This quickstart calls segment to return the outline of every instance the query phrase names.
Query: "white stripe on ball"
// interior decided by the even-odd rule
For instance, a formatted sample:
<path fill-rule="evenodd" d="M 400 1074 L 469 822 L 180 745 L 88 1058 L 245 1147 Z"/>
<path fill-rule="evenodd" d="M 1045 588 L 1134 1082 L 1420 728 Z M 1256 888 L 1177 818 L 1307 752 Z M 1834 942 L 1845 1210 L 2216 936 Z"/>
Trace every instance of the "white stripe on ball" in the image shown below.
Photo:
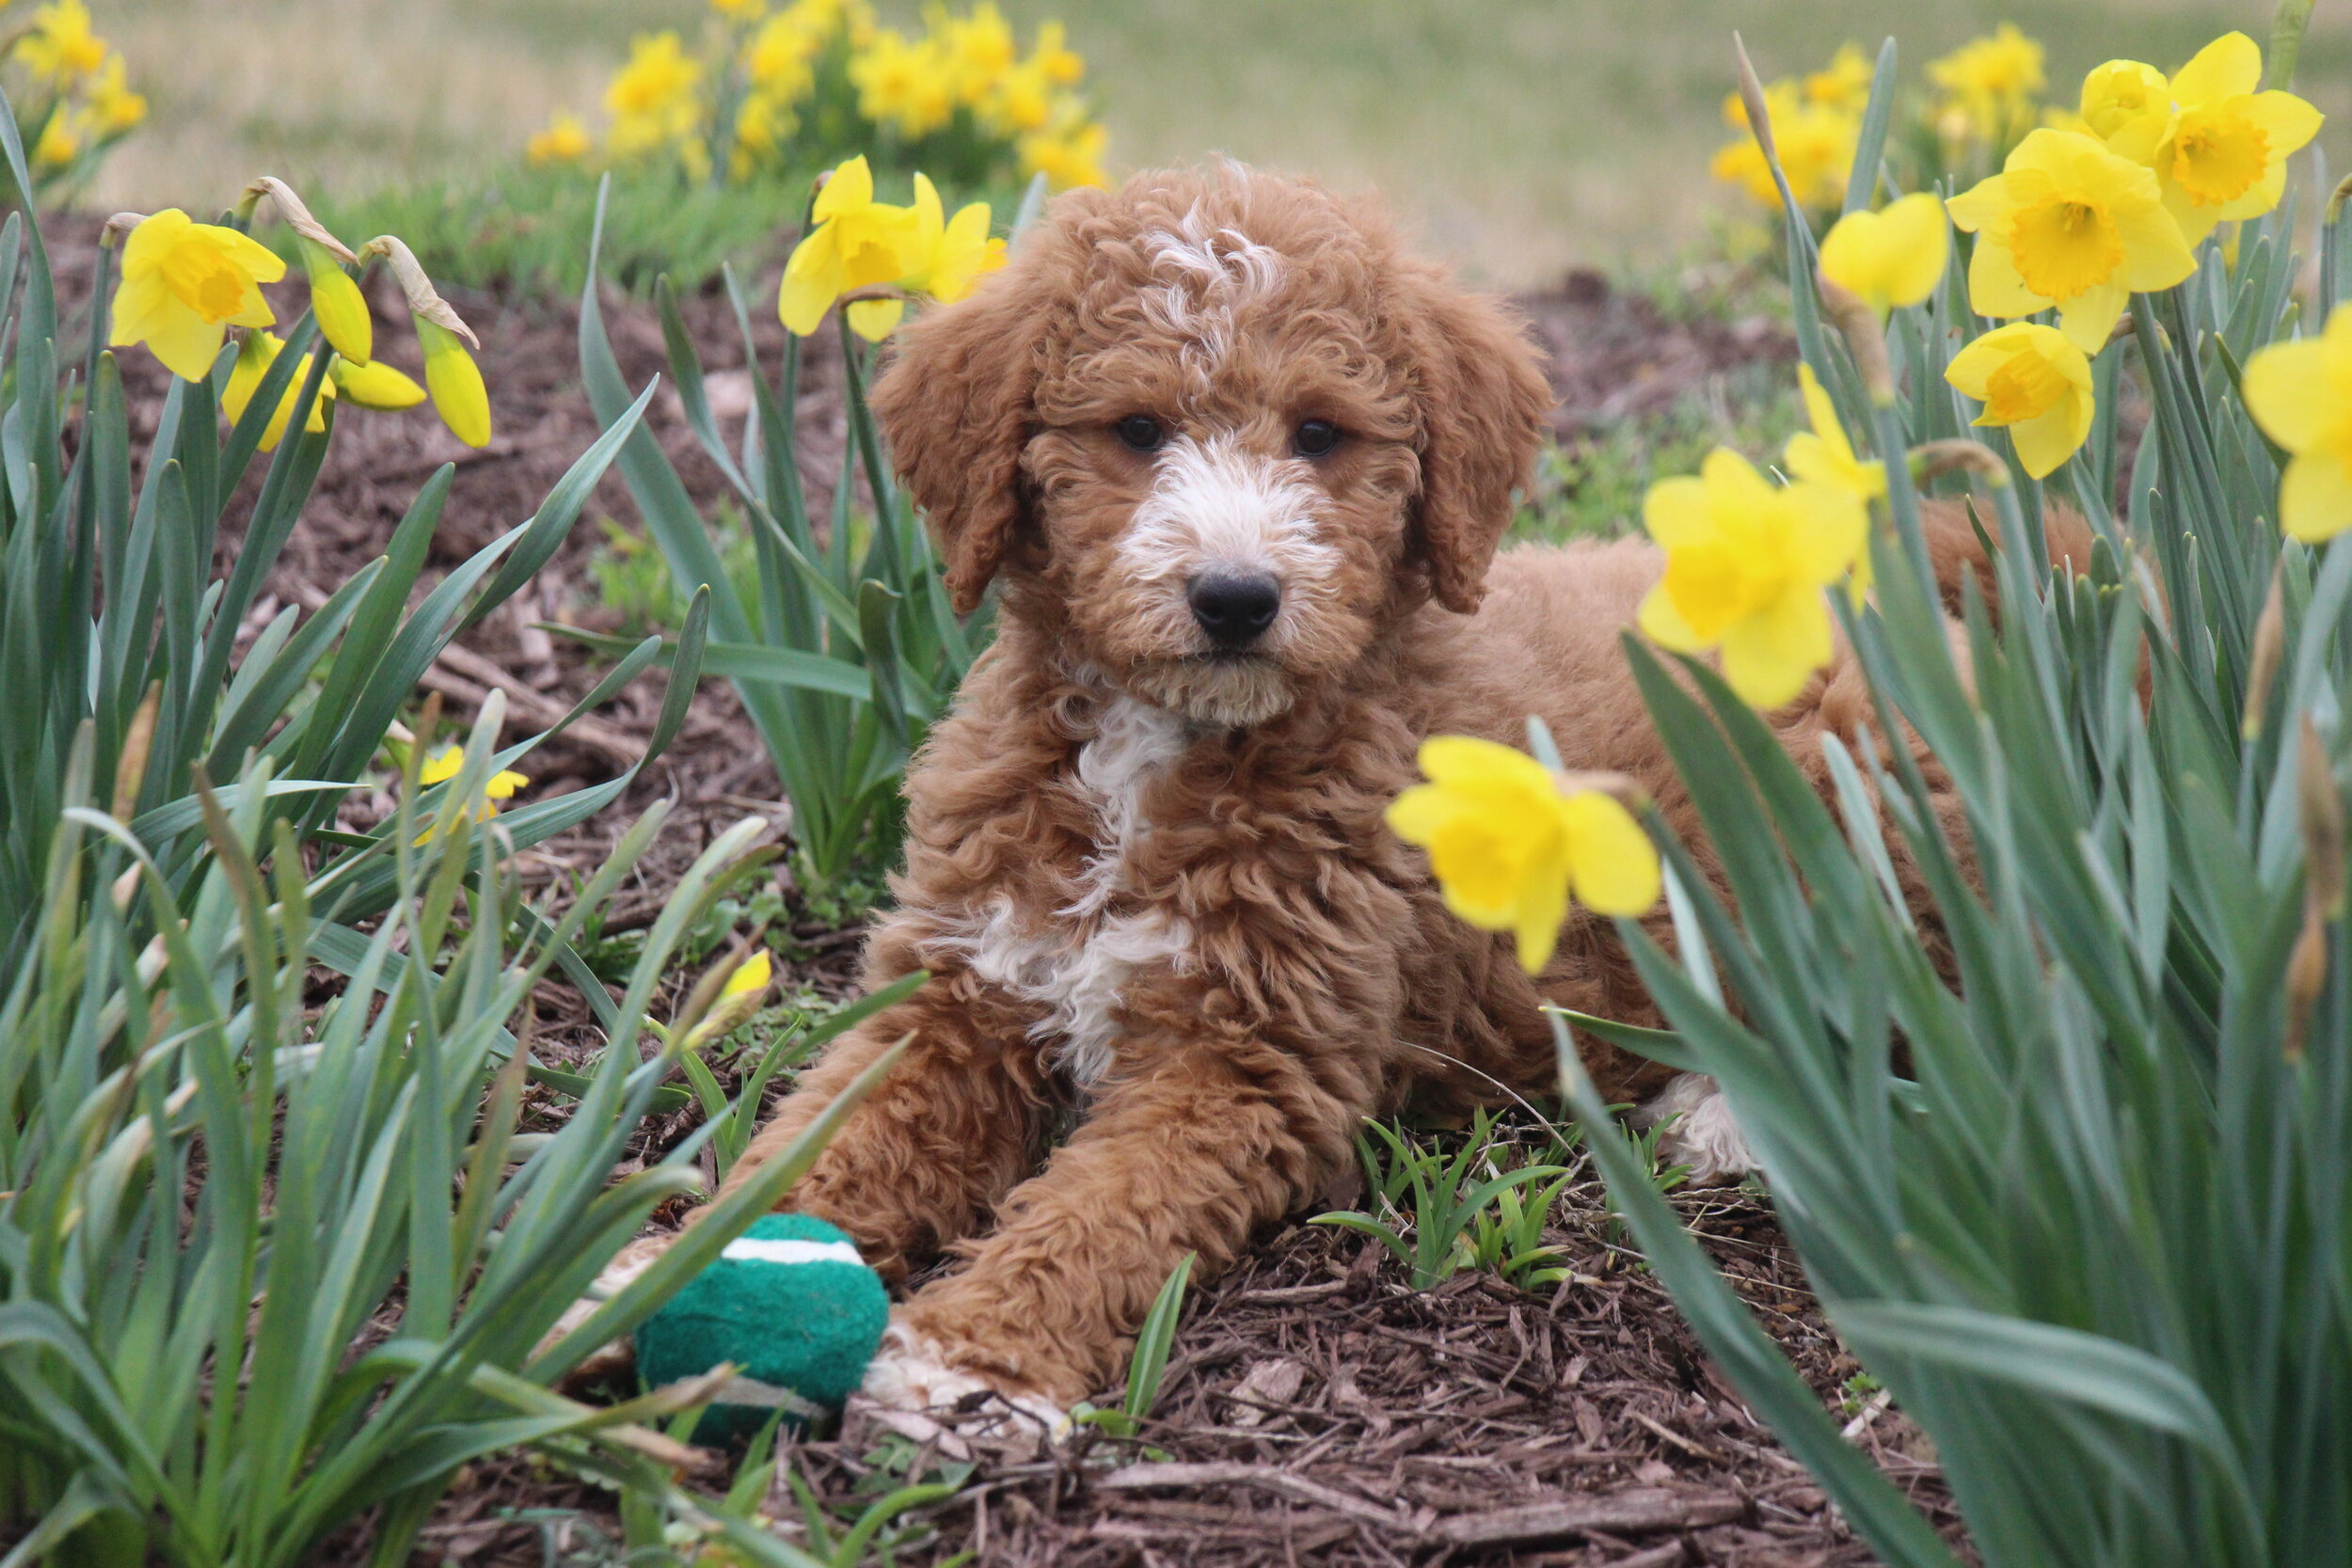
<path fill-rule="evenodd" d="M 741 1261 L 758 1261 L 781 1264 L 799 1264 L 818 1262 L 843 1262 L 859 1265 L 863 1260 L 854 1244 L 847 1241 L 824 1242 L 795 1239 L 761 1239 L 745 1237 L 728 1243 L 721 1255 L 723 1259 Z"/>

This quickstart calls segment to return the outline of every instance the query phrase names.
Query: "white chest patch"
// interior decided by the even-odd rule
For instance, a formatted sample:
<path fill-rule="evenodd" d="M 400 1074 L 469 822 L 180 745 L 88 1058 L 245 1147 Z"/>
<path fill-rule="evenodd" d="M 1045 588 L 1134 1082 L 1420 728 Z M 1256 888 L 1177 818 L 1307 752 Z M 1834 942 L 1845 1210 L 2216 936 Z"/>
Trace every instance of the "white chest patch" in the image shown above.
<path fill-rule="evenodd" d="M 976 975 L 1045 1009 L 1029 1032 L 1041 1042 L 1057 1042 L 1056 1062 L 1084 1089 L 1104 1079 L 1116 1056 L 1117 1015 L 1126 983 L 1138 968 L 1164 961 L 1183 973 L 1191 963 L 1192 933 L 1187 922 L 1154 908 L 1112 913 L 1110 906 L 1124 888 L 1129 853 L 1151 830 L 1140 802 L 1152 781 L 1188 748 L 1192 735 L 1178 717 L 1123 696 L 1106 705 L 1094 736 L 1080 748 L 1073 781 L 1096 817 L 1095 849 L 1083 867 L 1079 895 L 1041 925 L 1025 920 L 1004 895 L 967 922 L 966 932 L 939 939 L 929 944 L 959 955 Z"/>

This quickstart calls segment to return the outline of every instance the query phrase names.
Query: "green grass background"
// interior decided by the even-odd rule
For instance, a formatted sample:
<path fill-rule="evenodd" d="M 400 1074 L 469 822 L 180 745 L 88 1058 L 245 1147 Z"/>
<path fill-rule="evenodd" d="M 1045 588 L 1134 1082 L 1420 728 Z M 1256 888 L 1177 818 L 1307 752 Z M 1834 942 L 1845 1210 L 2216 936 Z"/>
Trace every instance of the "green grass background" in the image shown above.
<path fill-rule="evenodd" d="M 1843 40 L 1899 37 L 1908 80 L 1932 55 L 2006 18 L 2047 42 L 2052 80 L 2068 93 L 2087 67 L 2122 54 L 2170 68 L 2228 26 L 2267 39 L 2267 0 L 1003 0 L 1024 33 L 1048 15 L 1065 19 L 1101 96 L 1118 169 L 1222 153 L 1386 194 L 1424 242 L 1496 285 L 1538 285 L 1572 263 L 1659 263 L 1694 242 L 1731 202 L 1704 169 L 1723 133 L 1717 107 L 1731 80 L 1731 30 L 1739 27 L 1767 75 L 1811 69 Z M 216 206 L 260 171 L 354 189 L 498 162 L 560 105 L 589 109 L 633 30 L 701 24 L 703 0 L 94 0 L 100 29 L 120 43 L 155 112 L 148 129 L 121 149 L 88 200 L 93 207 Z M 2352 164 L 2352 3 L 2320 0 L 2300 85 L 2334 119 L 2322 136 L 2335 168 Z M 883 0 L 885 17 L 911 22 L 914 6 Z"/>

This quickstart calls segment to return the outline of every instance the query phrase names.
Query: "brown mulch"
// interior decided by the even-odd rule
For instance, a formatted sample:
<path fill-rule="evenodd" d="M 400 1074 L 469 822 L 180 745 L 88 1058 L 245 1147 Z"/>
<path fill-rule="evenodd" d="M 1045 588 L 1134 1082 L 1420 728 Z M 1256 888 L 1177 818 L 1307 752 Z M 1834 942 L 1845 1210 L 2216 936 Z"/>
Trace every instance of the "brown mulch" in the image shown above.
<path fill-rule="evenodd" d="M 982 1461 L 954 1497 L 902 1522 L 897 1560 L 1017 1564 L 1528 1563 L 1828 1568 L 1873 1560 L 1806 1476 L 1722 1381 L 1653 1279 L 1616 1238 L 1600 1186 L 1588 1173 L 1562 1200 L 1550 1233 L 1577 1277 L 1534 1294 L 1473 1273 L 1417 1293 L 1375 1243 L 1329 1228 L 1295 1227 L 1271 1239 L 1236 1272 L 1194 1291 L 1154 1413 L 1137 1440 L 1090 1432 L 1039 1459 Z M 285 603 L 312 605 L 377 551 L 417 488 L 441 462 L 458 465 L 428 580 L 525 518 L 598 432 L 578 381 L 575 303 L 472 294 L 454 301 L 481 334 L 497 437 L 479 453 L 461 447 L 425 409 L 399 415 L 347 411 L 310 505 L 249 622 L 256 630 Z M 1764 319 L 1672 313 L 1590 273 L 1520 302 L 1551 352 L 1563 440 L 1659 410 L 1739 366 L 1791 356 L 1787 335 Z M 707 680 L 675 747 L 599 818 L 523 856 L 524 875 L 559 895 L 654 800 L 675 801 L 671 826 L 613 907 L 607 932 L 650 923 L 686 863 L 745 814 L 784 815 L 774 772 L 726 682 Z M 541 728 L 593 685 L 606 665 L 532 622 L 616 629 L 587 572 L 607 516 L 637 526 L 620 481 L 608 477 L 565 546 L 518 598 L 467 633 L 428 681 L 460 722 L 498 686 L 518 733 Z M 1841 1391 L 1855 1367 L 1826 1332 L 1794 1259 L 1760 1202 L 1727 1190 L 1676 1200 L 1823 1400 L 1853 1408 L 1855 1436 L 1949 1535 L 1958 1528 L 1922 1437 L 1881 1400 Z M 472 1565 L 619 1562 L 612 1495 L 511 1455 L 468 1467 L 427 1529 L 417 1561 Z M 896 1437 L 863 1432 L 787 1445 L 786 1465 L 845 1518 L 893 1486 L 938 1473 L 943 1461 Z M 616 777 L 651 726 L 661 688 L 649 676 L 531 759 L 535 800 Z M 799 405 L 805 472 L 829 484 L 845 439 L 838 361 L 819 339 Z M 740 394 L 743 351 L 727 301 L 707 293 L 681 302 L 720 401 Z M 790 977 L 832 1000 L 850 991 L 856 937 L 801 919 Z M 651 308 L 612 297 L 607 322 L 630 385 L 666 370 Z M 533 1045 L 551 1059 L 578 1059 L 601 1044 L 580 998 L 549 985 Z M 663 392 L 651 422 L 698 503 L 715 507 L 725 487 Z M 79 342 L 94 226 L 53 228 L 69 342 Z M 141 350 L 120 356 L 135 420 L 152 424 L 164 374 Z M 398 301 L 377 291 L 378 340 L 391 362 L 420 372 Z M 632 1144 L 634 1159 L 657 1160 L 695 1125 L 691 1109 L 654 1121 Z M 802 1507 L 780 1480 L 765 1509 L 789 1533 Z M 755 309 L 755 330 L 771 366 L 782 342 L 772 310 Z"/>

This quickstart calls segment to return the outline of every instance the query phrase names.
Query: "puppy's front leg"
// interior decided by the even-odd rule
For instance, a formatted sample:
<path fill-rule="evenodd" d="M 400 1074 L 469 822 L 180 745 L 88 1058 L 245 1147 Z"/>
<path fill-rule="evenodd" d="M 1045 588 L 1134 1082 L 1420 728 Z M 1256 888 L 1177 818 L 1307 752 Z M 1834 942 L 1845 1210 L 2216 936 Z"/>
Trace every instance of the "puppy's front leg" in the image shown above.
<path fill-rule="evenodd" d="M 1136 1065 L 1105 1085 L 1088 1120 L 1038 1175 L 1007 1196 L 996 1231 L 963 1246 L 969 1264 L 918 1292 L 900 1312 L 868 1393 L 884 1402 L 920 1405 L 923 1388 L 956 1390 L 976 1381 L 1009 1396 L 1038 1396 L 1064 1408 L 1095 1390 L 1116 1370 L 1124 1337 L 1134 1333 L 1170 1271 L 1187 1251 L 1199 1251 L 1205 1273 L 1230 1264 L 1258 1225 L 1279 1218 L 1318 1192 L 1348 1151 L 1359 1111 L 1315 1084 L 1296 1057 L 1252 1038 L 1215 1038 L 1166 1043 L 1129 1037 L 1120 1056 Z"/>

